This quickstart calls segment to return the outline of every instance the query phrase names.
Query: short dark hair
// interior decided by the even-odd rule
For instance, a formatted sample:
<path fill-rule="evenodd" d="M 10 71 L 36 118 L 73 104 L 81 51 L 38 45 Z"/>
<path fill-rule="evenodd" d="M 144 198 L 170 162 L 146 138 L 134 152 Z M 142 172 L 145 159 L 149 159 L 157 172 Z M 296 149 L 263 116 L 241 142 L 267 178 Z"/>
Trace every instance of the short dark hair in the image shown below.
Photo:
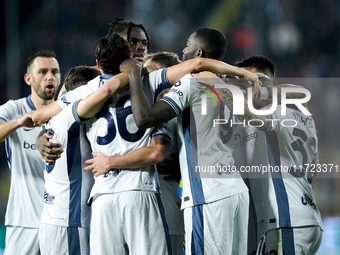
<path fill-rule="evenodd" d="M 52 58 L 58 59 L 57 58 L 56 53 L 54 51 L 46 50 L 41 50 L 37 52 L 28 58 L 27 65 L 27 69 L 30 66 L 37 57 Z"/>
<path fill-rule="evenodd" d="M 263 55 L 252 55 L 236 62 L 235 63 L 234 65 L 238 67 L 249 68 L 255 68 L 259 71 L 257 72 L 261 72 L 267 75 L 268 76 L 274 77 L 275 75 L 275 68 L 273 62 L 267 57 Z"/>
<path fill-rule="evenodd" d="M 180 60 L 178 54 L 171 52 L 164 51 L 160 52 L 147 54 L 144 58 L 144 61 L 146 61 L 150 59 L 163 67 L 169 67 L 180 63 Z"/>
<path fill-rule="evenodd" d="M 150 39 L 146 30 L 142 24 L 138 24 L 132 20 L 118 19 L 117 19 L 110 23 L 109 24 L 109 28 L 108 35 L 111 34 L 118 34 L 123 35 L 123 33 L 126 29 L 127 40 L 128 42 L 130 38 L 130 34 L 132 27 L 137 27 L 141 28 L 144 32 L 147 38 L 148 43 L 147 46 L 148 51 L 150 48 Z"/>
<path fill-rule="evenodd" d="M 113 35 L 108 35 L 100 40 L 96 47 L 95 54 L 96 59 L 98 60 L 104 73 L 114 75 L 120 72 L 119 65 L 125 60 L 129 58 L 131 54 L 129 46 L 127 42 L 121 37 L 117 34 L 111 34 Z"/>
<path fill-rule="evenodd" d="M 80 65 L 82 66 L 78 66 L 70 68 L 67 72 L 64 77 L 64 83 L 66 91 L 70 91 L 82 85 L 86 84 L 91 80 L 95 78 L 100 75 L 102 74 L 99 70 L 89 66 Z"/>
<path fill-rule="evenodd" d="M 227 50 L 228 44 L 226 37 L 220 31 L 215 29 L 202 27 L 203 28 L 200 28 L 195 31 L 196 35 L 196 38 L 202 43 L 202 47 L 207 56 L 204 57 L 220 60 L 222 60 Z"/>

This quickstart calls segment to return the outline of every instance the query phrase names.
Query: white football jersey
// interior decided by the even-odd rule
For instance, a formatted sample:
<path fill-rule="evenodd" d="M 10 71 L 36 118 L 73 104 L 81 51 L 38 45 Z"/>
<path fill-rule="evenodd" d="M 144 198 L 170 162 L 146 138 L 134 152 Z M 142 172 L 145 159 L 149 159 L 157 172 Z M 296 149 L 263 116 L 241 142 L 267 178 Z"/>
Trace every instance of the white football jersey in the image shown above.
<path fill-rule="evenodd" d="M 317 155 L 318 149 L 318 141 L 314 120 L 298 111 L 288 108 L 286 117 L 281 115 L 281 106 L 277 106 L 277 110 L 269 117 L 273 120 L 268 130 L 262 132 L 255 128 L 247 127 L 245 137 L 250 138 L 245 143 L 246 155 L 248 166 L 256 166 L 262 171 L 266 169 L 266 172 L 252 173 L 253 178 L 249 178 L 250 186 L 255 207 L 258 222 L 263 221 L 265 231 L 269 229 L 287 227 L 296 227 L 317 225 L 322 228 L 322 223 L 319 211 L 316 205 L 313 194 L 311 182 L 312 178 L 309 172 L 308 164 L 313 164 L 314 159 Z"/>
<path fill-rule="evenodd" d="M 94 152 L 100 152 L 110 156 L 122 155 L 143 147 L 148 145 L 150 141 L 153 128 L 143 129 L 138 129 L 135 122 L 132 114 L 129 89 L 120 94 L 108 99 L 102 110 L 97 113 L 86 125 L 87 136 Z M 135 190 L 155 191 L 154 172 L 153 168 L 149 167 L 145 167 L 138 170 L 131 170 L 113 169 L 106 174 L 95 178 L 95 183 L 91 192 L 91 198 L 103 194 Z M 149 99 L 153 104 L 156 100 L 158 95 L 170 87 L 165 75 L 165 70 L 159 70 L 148 75 L 149 79 L 143 79 L 143 85 Z M 71 102 L 84 97 L 98 88 L 113 75 L 103 75 L 91 81 L 86 85 L 78 88 L 65 94 L 58 103 L 65 106 Z"/>
<path fill-rule="evenodd" d="M 202 115 L 202 96 L 207 88 L 197 82 L 198 81 L 189 74 L 178 81 L 165 96 L 161 99 L 169 104 L 177 114 L 178 123 L 177 128 L 179 136 L 179 147 L 181 174 L 183 184 L 182 203 L 182 208 L 213 202 L 220 199 L 247 191 L 247 188 L 237 170 L 234 166 L 234 160 L 232 156 L 233 149 L 232 132 L 229 121 L 234 118 L 225 104 L 218 102 L 216 105 L 211 97 L 206 96 L 206 115 Z M 214 126 L 214 119 L 228 120 L 228 124 Z"/>
<path fill-rule="evenodd" d="M 76 109 L 78 100 L 67 107 L 57 115 L 50 120 L 46 128 L 53 136 L 51 142 L 60 142 L 64 151 L 61 155 L 61 158 L 57 160 L 52 164 L 46 164 L 44 175 L 45 181 L 44 204 L 44 209 L 42 215 L 41 222 L 49 224 L 70 227 L 89 227 L 90 219 L 90 208 L 87 204 L 91 189 L 94 182 L 93 173 L 89 171 L 84 172 L 82 169 L 86 166 L 83 162 L 92 157 L 90 145 L 86 138 L 84 122 L 79 119 Z"/>
<path fill-rule="evenodd" d="M 9 196 L 5 219 L 5 225 L 35 228 L 39 228 L 40 219 L 43 206 L 44 176 L 43 178 L 44 161 L 40 153 L 35 147 L 36 139 L 41 130 L 41 127 L 32 128 L 20 127 L 5 139 L 8 164 L 11 171 L 11 180 Z M 36 110 L 30 96 L 16 100 L 11 100 L 0 107 L 0 119 L 4 121 L 9 121 L 13 119 L 21 117 L 32 110 Z"/>

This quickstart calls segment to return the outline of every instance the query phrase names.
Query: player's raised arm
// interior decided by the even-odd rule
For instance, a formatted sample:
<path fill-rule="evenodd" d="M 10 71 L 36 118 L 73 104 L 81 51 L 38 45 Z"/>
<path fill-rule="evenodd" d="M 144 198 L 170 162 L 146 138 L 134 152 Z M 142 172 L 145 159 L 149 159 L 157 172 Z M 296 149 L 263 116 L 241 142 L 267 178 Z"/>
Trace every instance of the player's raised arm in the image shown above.
<path fill-rule="evenodd" d="M 33 116 L 33 120 L 36 124 L 41 125 L 60 112 L 62 109 L 59 105 L 57 101 L 56 101 L 51 104 L 45 107 L 41 107 L 36 111 L 34 112 Z M 115 94 L 117 94 L 126 89 L 128 85 L 128 74 L 124 73 L 122 73 L 117 75 L 110 78 L 105 84 L 105 89 L 108 89 L 107 93 L 111 93 L 111 96 Z"/>
<path fill-rule="evenodd" d="M 218 60 L 206 58 L 193 58 L 195 59 L 190 59 L 183 62 L 179 64 L 172 66 L 167 69 L 167 78 L 170 84 L 173 84 L 183 77 L 185 75 L 189 73 L 195 73 L 201 71 L 210 71 L 217 74 L 221 74 L 233 76 L 236 76 L 240 78 L 255 78 L 249 72 L 241 68 L 234 66 L 228 64 L 224 62 Z"/>
<path fill-rule="evenodd" d="M 79 117 L 84 119 L 93 117 L 103 106 L 108 98 L 116 94 L 121 92 L 122 90 L 126 89 L 128 82 L 128 75 L 125 73 L 121 73 L 117 75 L 112 77 L 99 88 L 94 92 L 89 95 L 79 102 L 77 108 L 77 112 Z"/>
<path fill-rule="evenodd" d="M 34 122 L 38 125 L 41 125 L 45 123 L 51 118 L 57 114 L 63 109 L 59 106 L 57 101 L 54 102 L 46 106 L 42 106 L 37 109 L 34 113 L 32 118 Z"/>
<path fill-rule="evenodd" d="M 158 124 L 166 122 L 176 116 L 176 114 L 172 108 L 166 102 L 160 101 L 155 104 L 151 106 L 151 104 L 148 99 L 142 87 L 142 83 L 140 73 L 141 66 L 140 63 L 132 59 L 130 59 L 123 62 L 120 67 L 121 71 L 126 70 L 129 72 L 130 88 L 131 104 L 133 115 L 138 128 L 146 128 L 155 126 Z"/>

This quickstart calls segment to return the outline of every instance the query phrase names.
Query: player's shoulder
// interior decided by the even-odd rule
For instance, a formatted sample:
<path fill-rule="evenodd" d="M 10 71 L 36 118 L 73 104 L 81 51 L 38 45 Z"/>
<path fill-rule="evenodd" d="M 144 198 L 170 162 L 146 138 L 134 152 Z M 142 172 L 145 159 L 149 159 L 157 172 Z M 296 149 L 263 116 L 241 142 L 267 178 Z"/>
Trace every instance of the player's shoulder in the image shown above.
<path fill-rule="evenodd" d="M 27 104 L 30 99 L 30 97 L 26 97 L 22 98 L 16 99 L 11 99 L 6 102 L 3 104 L 1 105 L 10 105 L 17 106 L 19 104 Z"/>
<path fill-rule="evenodd" d="M 17 99 L 15 100 L 8 100 L 7 102 L 0 106 L 0 112 L 4 113 L 6 112 L 10 113 L 9 112 L 24 114 L 28 111 L 32 110 L 36 110 L 36 109 L 30 97 L 26 97 L 24 98 Z"/>

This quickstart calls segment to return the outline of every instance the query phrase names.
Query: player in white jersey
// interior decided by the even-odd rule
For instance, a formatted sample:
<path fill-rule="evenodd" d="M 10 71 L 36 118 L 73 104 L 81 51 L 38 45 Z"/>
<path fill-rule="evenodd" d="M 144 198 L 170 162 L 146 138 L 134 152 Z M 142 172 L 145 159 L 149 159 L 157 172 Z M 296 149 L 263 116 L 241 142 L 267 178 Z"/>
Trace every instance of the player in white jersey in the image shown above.
<path fill-rule="evenodd" d="M 55 53 L 50 51 L 40 51 L 29 58 L 25 78 L 26 83 L 31 86 L 31 95 L 26 98 L 22 98 L 17 100 L 11 100 L 0 107 L 0 141 L 6 140 L 6 149 L 9 167 L 11 171 L 11 183 L 5 221 L 6 229 L 6 239 L 5 254 L 39 254 L 38 231 L 40 218 L 43 207 L 43 201 L 42 203 L 44 182 L 43 175 L 44 163 L 40 155 L 35 146 L 35 139 L 42 128 L 34 127 L 31 117 L 32 111 L 42 105 L 46 105 L 52 102 L 54 93 L 60 82 L 60 72 Z"/>
<path fill-rule="evenodd" d="M 254 128 L 246 128 L 246 136 L 253 134 L 257 131 L 258 135 L 254 136 L 253 144 L 249 142 L 245 144 L 247 163 L 252 166 L 267 166 L 274 170 L 266 176 L 250 180 L 250 186 L 253 191 L 253 199 L 257 214 L 258 226 L 258 234 L 262 234 L 262 238 L 258 252 L 259 254 L 273 250 L 287 254 L 315 254 L 321 243 L 323 227 L 319 210 L 317 208 L 314 198 L 311 184 L 312 178 L 308 165 L 312 165 L 317 157 L 317 140 L 315 125 L 313 119 L 296 110 L 287 108 L 287 116 L 281 115 L 281 108 L 279 105 L 277 109 L 270 117 L 269 119 L 278 120 L 277 124 L 268 128 L 263 133 Z M 294 127 L 283 127 L 280 122 L 288 119 L 293 120 Z"/>
<path fill-rule="evenodd" d="M 130 47 L 131 57 L 143 63 L 143 56 L 148 53 L 150 46 L 149 38 L 148 34 L 146 30 L 142 24 L 138 24 L 131 20 L 117 19 L 109 24 L 109 29 L 108 34 L 118 34 L 127 41 Z M 47 140 L 53 137 L 47 133 L 41 133 L 36 142 L 37 148 L 41 153 L 44 159 L 48 163 L 52 163 L 59 158 L 62 151 L 59 143 L 52 143 Z M 35 122 L 40 125 L 44 123 L 57 114 L 63 109 L 59 107 L 57 101 L 44 109 L 34 113 L 33 118 Z M 128 85 L 128 80 L 127 75 L 125 78 L 125 74 L 119 74 L 119 78 L 115 79 L 112 83 L 118 83 Z"/>
<path fill-rule="evenodd" d="M 163 203 L 170 236 L 173 255 L 183 255 L 184 231 L 184 225 L 183 212 L 180 210 L 181 200 L 177 193 L 181 176 L 180 173 L 179 159 L 176 130 L 177 120 L 175 117 L 166 124 L 170 127 L 171 134 L 173 132 L 172 143 L 167 156 L 164 161 L 158 164 L 157 165 L 158 180 L 160 188 L 162 201 Z M 157 70 L 175 65 L 180 63 L 179 57 L 177 54 L 170 52 L 156 52 L 158 53 L 147 54 L 144 59 L 143 68 L 147 69 L 149 73 Z"/>
<path fill-rule="evenodd" d="M 93 184 L 93 175 L 82 171 L 84 160 L 91 158 L 91 150 L 90 145 L 86 139 L 84 126 L 80 120 L 84 116 L 76 114 L 77 103 L 68 107 L 50 120 L 46 126 L 46 130 L 53 135 L 49 142 L 59 142 L 64 151 L 61 155 L 60 159 L 50 164 L 46 164 L 44 174 L 45 183 L 44 202 L 44 207 L 41 218 L 41 223 L 39 231 L 39 239 L 41 254 L 88 254 L 89 240 L 90 207 L 86 204 Z M 62 94 L 63 90 L 68 91 L 78 86 L 85 84 L 90 80 L 101 74 L 99 70 L 85 66 L 77 66 L 69 70 L 65 76 L 63 87 L 60 92 Z M 90 98 L 81 102 L 90 109 L 95 106 L 95 102 Z"/>
<path fill-rule="evenodd" d="M 317 159 L 317 138 L 314 120 L 293 107 L 286 109 L 287 113 L 283 116 L 281 104 L 271 115 L 254 115 L 245 104 L 245 114 L 236 117 L 241 121 L 247 121 L 252 120 L 252 125 L 258 128 L 246 128 L 245 141 L 246 160 L 248 166 L 261 168 L 257 176 L 253 174 L 248 180 L 256 211 L 258 235 L 262 237 L 257 250 L 258 254 L 273 252 L 280 254 L 315 254 L 321 242 L 322 236 L 322 221 L 314 200 L 311 183 L 310 167 Z M 229 108 L 233 109 L 231 92 L 226 89 L 218 89 L 218 93 L 225 101 Z M 255 72 L 260 70 L 260 66 L 254 65 L 244 65 L 243 68 Z M 244 61 L 252 60 L 257 64 L 267 58 L 252 56 Z M 273 86 L 269 78 L 263 83 L 269 86 Z M 255 101 L 260 106 L 266 103 L 263 101 Z M 261 110 L 267 110 L 273 106 L 269 105 Z M 274 72 L 269 76 L 274 77 Z"/>
<path fill-rule="evenodd" d="M 206 99 L 209 114 L 201 116 L 202 106 L 201 96 L 207 88 L 203 87 L 189 74 L 184 77 L 172 87 L 169 93 L 165 95 L 161 101 L 152 106 L 148 103 L 144 94 L 138 77 L 131 74 L 129 75 L 133 112 L 137 125 L 142 127 L 146 127 L 170 120 L 177 115 L 179 140 L 181 173 L 183 185 L 182 206 L 184 212 L 186 251 L 189 254 L 246 254 L 247 226 L 248 210 L 248 190 L 238 172 L 233 173 L 233 167 L 232 148 L 230 139 L 232 130 L 224 130 L 213 127 L 212 120 L 216 118 L 230 119 L 234 118 L 226 107 L 214 103 L 212 99 Z M 226 51 L 226 38 L 218 31 L 213 29 L 201 28 L 191 35 L 188 41 L 188 46 L 184 51 L 184 60 L 196 57 L 207 57 L 221 59 Z M 252 74 L 236 68 L 231 70 L 230 74 L 255 78 Z M 146 105 L 141 109 L 140 105 Z"/>
<path fill-rule="evenodd" d="M 290 249 L 290 254 L 315 254 L 321 242 L 322 234 L 322 221 L 314 200 L 311 183 L 312 178 L 306 166 L 303 169 L 308 171 L 300 175 L 300 169 L 297 169 L 300 165 L 314 163 L 314 159 L 317 159 L 317 140 L 315 125 L 314 121 L 300 112 L 293 109 L 287 109 L 287 115 L 283 117 L 280 113 L 281 109 L 279 108 L 270 116 L 281 121 L 288 119 L 297 120 L 296 127 L 284 127 L 281 125 L 263 132 L 248 126 L 245 130 L 246 137 L 254 137 L 251 142 L 245 142 L 246 156 L 248 165 L 260 166 L 261 164 L 273 166 L 277 165 L 289 168 L 290 175 L 286 173 L 282 174 L 282 179 L 274 177 L 275 173 L 267 173 L 267 176 L 256 176 L 250 180 L 251 189 L 259 191 L 253 193 L 254 202 L 257 214 L 258 230 L 258 239 L 263 237 L 259 252 L 273 249 L 277 251 Z M 237 66 L 244 68 L 252 72 L 262 72 L 269 76 L 272 82 L 275 73 L 274 66 L 270 60 L 263 56 L 251 56 L 236 63 Z M 269 101 L 263 101 L 255 100 L 259 108 L 272 103 Z M 268 155 L 272 154 L 273 150 L 278 153 L 276 162 L 273 162 Z M 276 134 L 278 143 L 274 147 L 275 139 L 269 134 Z M 282 235 L 282 241 L 278 243 L 277 238 L 279 234 Z M 305 139 L 304 133 L 308 138 L 307 142 Z M 286 206 L 287 213 L 283 211 Z M 267 85 L 272 86 L 271 81 Z M 295 168 L 291 167 L 296 164 Z"/>
<path fill-rule="evenodd" d="M 166 239 L 167 232 L 165 228 L 164 213 L 160 207 L 161 202 L 156 193 L 153 170 L 149 167 L 142 167 L 137 170 L 119 169 L 113 169 L 107 174 L 96 177 L 94 186 L 91 192 L 92 208 L 90 244 L 90 251 L 94 254 L 123 254 L 127 252 L 143 254 L 168 254 L 170 246 L 169 240 Z M 125 91 L 111 99 L 95 117 L 87 123 L 87 136 L 94 152 L 100 152 L 110 156 L 121 155 L 146 146 L 149 142 L 152 129 L 142 130 L 137 129 L 132 116 L 129 97 L 129 91 Z M 112 68 L 112 58 L 116 60 L 116 56 L 104 55 L 112 45 L 111 41 L 114 36 L 110 35 L 101 40 L 97 47 L 96 52 L 98 67 L 102 69 L 105 74 L 93 80 L 87 85 L 65 94 L 59 102 L 64 106 L 78 98 L 82 98 L 87 93 L 95 90 L 114 74 L 120 71 Z M 155 100 L 158 94 L 162 92 L 162 86 L 169 88 L 166 84 L 152 87 L 147 86 L 151 100 Z M 162 77 L 156 77 L 160 82 Z"/>

